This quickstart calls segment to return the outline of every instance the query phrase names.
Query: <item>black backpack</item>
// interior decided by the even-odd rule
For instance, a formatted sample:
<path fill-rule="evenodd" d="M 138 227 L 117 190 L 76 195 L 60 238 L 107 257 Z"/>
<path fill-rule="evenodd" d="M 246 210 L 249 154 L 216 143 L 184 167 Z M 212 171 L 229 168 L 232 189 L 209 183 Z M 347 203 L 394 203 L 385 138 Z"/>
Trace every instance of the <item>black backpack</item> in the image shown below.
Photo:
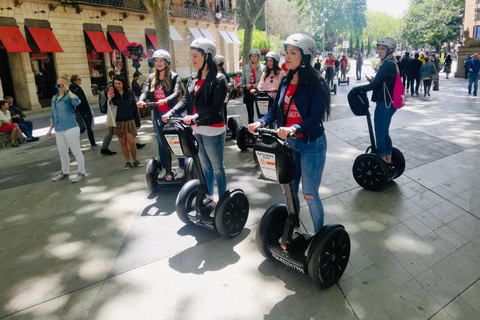
<path fill-rule="evenodd" d="M 106 114 L 107 112 L 107 105 L 108 99 L 107 95 L 108 89 L 111 85 L 112 84 L 108 84 L 104 90 L 100 90 L 99 101 L 99 106 L 100 112 Z"/>
<path fill-rule="evenodd" d="M 354 115 L 359 116 L 364 116 L 367 114 L 369 106 L 369 101 L 366 92 L 362 92 L 357 90 L 352 90 L 348 93 L 348 97 L 347 95 L 349 105 Z"/>

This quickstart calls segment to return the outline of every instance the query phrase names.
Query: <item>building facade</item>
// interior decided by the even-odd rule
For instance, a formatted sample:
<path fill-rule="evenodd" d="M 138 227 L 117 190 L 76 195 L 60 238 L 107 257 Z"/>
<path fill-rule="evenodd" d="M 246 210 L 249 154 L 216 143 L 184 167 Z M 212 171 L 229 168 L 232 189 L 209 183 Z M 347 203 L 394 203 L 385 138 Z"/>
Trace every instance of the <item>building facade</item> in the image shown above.
<path fill-rule="evenodd" d="M 51 98 L 56 92 L 55 86 L 57 76 L 77 74 L 82 78 L 82 87 L 91 103 L 96 103 L 98 91 L 107 84 L 107 73 L 113 69 L 127 77 L 130 82 L 135 71 L 131 60 L 123 55 L 127 42 L 142 43 L 150 59 L 157 46 L 155 29 L 152 18 L 140 0 L 49 0 L 0 0 L 0 98 L 4 96 L 13 96 L 18 106 L 25 110 L 39 111 L 43 107 L 49 107 Z M 169 11 L 172 63 L 172 68 L 183 77 L 189 76 L 192 68 L 189 45 L 197 37 L 208 37 L 217 44 L 217 53 L 225 56 L 228 62 L 226 68 L 227 72 L 235 72 L 238 68 L 239 55 L 235 9 L 236 4 L 235 0 L 215 0 L 205 1 L 203 7 L 195 5 L 194 1 L 173 0 Z M 145 78 L 149 71 L 149 58 L 140 62 L 139 70 Z"/>
<path fill-rule="evenodd" d="M 466 0 L 465 3 L 464 26 L 463 24 L 464 31 L 469 30 L 469 36 L 475 39 L 480 39 L 480 13 L 479 15 L 480 9 L 480 0 Z"/>

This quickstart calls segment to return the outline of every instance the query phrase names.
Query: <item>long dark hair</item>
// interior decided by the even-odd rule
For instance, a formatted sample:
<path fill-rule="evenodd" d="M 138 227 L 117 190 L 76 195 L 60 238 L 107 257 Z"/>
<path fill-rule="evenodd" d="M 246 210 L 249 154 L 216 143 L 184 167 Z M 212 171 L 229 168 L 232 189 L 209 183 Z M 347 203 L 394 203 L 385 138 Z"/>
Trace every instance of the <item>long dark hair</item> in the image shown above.
<path fill-rule="evenodd" d="M 203 57 L 206 57 L 206 64 L 204 61 L 204 66 L 199 70 L 198 70 L 196 75 L 194 76 L 198 79 L 196 80 L 201 80 L 203 68 L 204 69 L 206 65 L 210 73 L 206 76 L 208 77 L 211 76 L 215 77 L 218 73 L 218 69 L 216 64 L 213 59 L 212 54 L 207 54 L 201 49 L 197 48 L 193 50 L 196 50 L 201 53 Z"/>
<path fill-rule="evenodd" d="M 281 69 L 279 66 L 279 62 L 275 59 L 273 57 L 269 57 L 273 60 L 273 67 L 271 70 L 268 66 L 267 61 L 265 64 L 264 78 L 268 77 L 271 72 L 273 70 L 276 77 L 279 73 Z"/>
<path fill-rule="evenodd" d="M 119 75 L 116 75 L 113 80 L 113 82 L 118 81 L 122 82 L 123 86 L 123 95 L 121 96 L 118 90 L 113 85 L 114 91 L 114 99 L 121 99 L 128 98 L 129 94 L 129 88 L 128 84 L 123 76 Z"/>
<path fill-rule="evenodd" d="M 227 72 L 226 71 L 223 66 L 224 66 L 224 62 L 221 62 L 218 66 L 218 68 L 220 68 L 222 74 L 224 74 L 226 78 L 228 83 L 230 82 L 230 77 L 229 77 Z"/>
<path fill-rule="evenodd" d="M 311 66 L 310 59 L 310 55 L 304 55 L 302 49 L 299 49 L 302 55 L 302 59 L 301 64 L 296 70 L 289 70 L 287 77 L 288 83 L 290 83 L 295 73 L 298 72 L 298 83 L 301 84 L 306 82 L 310 82 L 314 89 L 314 92 L 318 90 L 323 91 L 322 93 L 326 95 L 326 102 L 324 119 L 328 120 L 330 116 L 331 108 L 330 104 L 331 104 L 330 90 L 328 84 L 319 72 Z M 325 90 L 321 90 L 323 86 Z"/>

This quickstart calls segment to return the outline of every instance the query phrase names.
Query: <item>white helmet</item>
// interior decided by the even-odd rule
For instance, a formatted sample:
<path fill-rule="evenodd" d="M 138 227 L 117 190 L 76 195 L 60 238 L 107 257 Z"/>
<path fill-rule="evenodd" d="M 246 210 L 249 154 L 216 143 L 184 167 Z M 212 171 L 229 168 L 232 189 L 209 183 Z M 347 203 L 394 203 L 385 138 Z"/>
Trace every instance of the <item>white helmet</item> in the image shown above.
<path fill-rule="evenodd" d="M 254 48 L 250 49 L 249 53 L 249 57 L 253 54 L 255 54 L 259 56 L 261 55 L 259 54 L 261 54 L 259 49 L 257 48 Z"/>
<path fill-rule="evenodd" d="M 396 50 L 397 44 L 396 40 L 390 37 L 383 37 L 377 41 L 377 48 L 379 44 L 380 45 L 383 45 L 387 47 L 387 48 L 392 50 L 392 52 Z"/>
<path fill-rule="evenodd" d="M 165 50 L 161 49 L 157 50 L 153 53 L 152 59 L 158 58 L 162 58 L 163 59 L 169 64 L 171 63 L 171 56 L 169 52 Z"/>
<path fill-rule="evenodd" d="M 292 45 L 297 47 L 301 49 L 302 50 L 304 55 L 310 55 L 310 60 L 311 60 L 315 57 L 317 50 L 315 41 L 310 37 L 304 34 L 297 33 L 297 34 L 290 35 L 285 41 L 284 44 L 285 50 L 287 46 L 288 45 Z"/>
<path fill-rule="evenodd" d="M 274 59 L 275 59 L 276 62 L 279 62 L 280 60 L 280 54 L 276 52 L 272 51 L 271 51 L 266 54 L 266 58 L 270 57 Z"/>
<path fill-rule="evenodd" d="M 205 52 L 205 54 L 211 54 L 212 58 L 215 57 L 216 53 L 216 46 L 214 42 L 206 38 L 197 38 L 191 43 L 190 48 L 193 49 L 199 49 Z"/>
<path fill-rule="evenodd" d="M 222 55 L 216 55 L 214 59 L 214 60 L 216 64 L 217 65 L 221 65 L 219 64 L 224 63 L 225 65 L 226 60 L 224 56 Z"/>

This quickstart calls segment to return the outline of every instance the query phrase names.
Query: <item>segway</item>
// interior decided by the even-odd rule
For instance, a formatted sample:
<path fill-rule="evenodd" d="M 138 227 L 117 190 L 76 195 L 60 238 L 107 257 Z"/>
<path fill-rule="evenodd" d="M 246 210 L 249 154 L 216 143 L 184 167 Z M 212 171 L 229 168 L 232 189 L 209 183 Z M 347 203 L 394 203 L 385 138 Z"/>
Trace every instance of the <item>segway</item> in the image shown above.
<path fill-rule="evenodd" d="M 228 238 L 238 235 L 243 229 L 247 221 L 249 212 L 249 202 L 242 189 L 228 190 L 221 195 L 217 204 L 206 198 L 209 192 L 201 166 L 198 154 L 199 152 L 199 145 L 193 133 L 191 126 L 184 124 L 181 118 L 174 118 L 170 120 L 171 125 L 164 128 L 164 134 L 169 137 L 170 141 L 175 141 L 169 145 L 174 147 L 185 156 L 192 159 L 198 178 L 188 181 L 181 189 L 177 196 L 175 206 L 177 215 L 182 222 L 186 224 L 195 224 L 206 228 L 210 230 L 216 230 L 221 235 Z"/>
<path fill-rule="evenodd" d="M 228 118 L 227 115 L 227 111 L 228 103 L 230 99 L 232 88 L 231 84 L 229 84 L 226 97 L 224 101 L 224 110 L 226 121 L 226 139 L 228 139 L 235 140 L 237 137 L 239 129 L 237 120 L 233 117 Z"/>
<path fill-rule="evenodd" d="M 356 90 L 351 90 L 348 95 L 348 99 L 351 110 L 357 116 L 366 116 L 371 144 L 367 149 L 365 153 L 356 158 L 352 169 L 353 175 L 357 183 L 364 189 L 373 191 L 378 190 L 385 186 L 388 182 L 401 176 L 405 169 L 405 158 L 401 151 L 396 148 L 392 148 L 392 162 L 393 166 L 388 166 L 387 163 L 376 154 L 376 144 L 369 109 L 369 103 L 368 98 L 365 92 L 360 92 Z"/>
<path fill-rule="evenodd" d="M 269 95 L 270 91 L 268 90 L 256 90 L 257 92 L 255 100 L 255 104 L 258 120 L 265 115 L 273 104 L 273 98 Z M 253 148 L 256 141 L 255 135 L 251 134 L 246 126 L 241 126 L 238 133 L 237 141 L 237 145 L 240 150 L 243 151 L 247 150 L 249 148 Z"/>
<path fill-rule="evenodd" d="M 346 76 L 346 73 L 350 72 L 349 71 L 349 69 L 346 69 L 345 74 L 340 74 L 342 75 L 339 77 L 338 78 L 338 86 L 342 85 L 340 84 L 345 84 L 349 85 L 349 77 Z"/>
<path fill-rule="evenodd" d="M 296 175 L 296 168 L 291 147 L 286 141 L 279 139 L 275 130 L 260 128 L 256 132 L 260 134 L 260 139 L 254 148 L 263 177 L 268 180 L 281 184 L 283 188 L 287 204 L 276 204 L 267 209 L 262 218 L 256 236 L 256 244 L 262 254 L 267 258 L 274 259 L 299 272 L 309 275 L 319 287 L 326 288 L 334 286 L 343 274 L 348 264 L 350 253 L 350 238 L 344 227 L 339 224 L 330 224 L 325 226 L 314 236 L 296 233 L 294 238 L 294 228 L 299 227 L 300 223 L 296 200 L 294 196 L 292 183 Z"/>
<path fill-rule="evenodd" d="M 157 126 L 166 158 L 166 168 L 165 166 L 166 174 L 165 179 L 158 179 L 158 175 L 162 169 L 162 166 L 159 158 L 153 156 L 148 162 L 146 168 L 146 182 L 148 189 L 152 192 L 157 192 L 166 187 L 181 187 L 189 180 L 193 179 L 196 175 L 193 165 L 192 159 L 188 158 L 185 159 L 185 174 L 183 178 L 176 178 L 176 173 L 171 164 L 172 160 L 172 151 L 178 157 L 183 157 L 182 153 L 176 153 L 177 149 L 169 146 L 171 142 L 168 137 L 165 136 L 164 131 L 165 126 L 172 125 L 170 122 L 162 126 L 161 122 L 161 118 L 154 102 L 150 102 L 146 104 L 154 113 L 157 120 L 152 123 Z"/>
<path fill-rule="evenodd" d="M 330 76 L 333 78 L 329 79 L 326 79 L 327 83 L 328 84 L 330 88 L 330 92 L 334 93 L 336 96 L 337 90 L 337 84 L 334 83 L 334 70 L 333 72 L 332 70 L 333 74 Z M 327 76 L 328 70 L 328 68 L 325 69 L 326 76 Z"/>

